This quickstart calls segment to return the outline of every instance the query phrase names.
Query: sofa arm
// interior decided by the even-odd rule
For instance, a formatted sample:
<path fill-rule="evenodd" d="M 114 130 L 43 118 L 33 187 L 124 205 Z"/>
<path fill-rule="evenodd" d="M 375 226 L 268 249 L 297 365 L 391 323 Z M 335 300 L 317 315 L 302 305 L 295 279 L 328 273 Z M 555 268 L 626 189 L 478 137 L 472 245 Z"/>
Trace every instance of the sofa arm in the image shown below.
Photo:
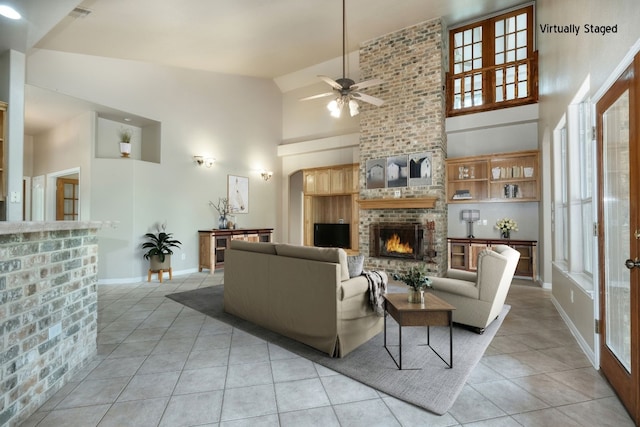
<path fill-rule="evenodd" d="M 338 297 L 340 301 L 368 292 L 368 284 L 367 279 L 363 276 L 357 276 L 341 282 L 340 284 Z"/>

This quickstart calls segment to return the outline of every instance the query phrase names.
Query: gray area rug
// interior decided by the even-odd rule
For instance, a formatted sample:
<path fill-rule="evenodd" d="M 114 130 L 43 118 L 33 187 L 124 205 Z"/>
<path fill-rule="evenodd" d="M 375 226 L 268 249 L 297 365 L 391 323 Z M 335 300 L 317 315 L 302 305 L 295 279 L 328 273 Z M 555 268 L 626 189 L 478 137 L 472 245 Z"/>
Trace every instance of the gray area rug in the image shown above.
<path fill-rule="evenodd" d="M 447 368 L 444 362 L 426 346 L 426 331 L 426 327 L 403 327 L 402 332 L 402 371 L 398 370 L 392 359 L 383 346 L 383 333 L 379 334 L 343 358 L 332 358 L 306 345 L 270 331 L 223 311 L 223 285 L 219 285 L 167 295 L 172 300 L 247 332 L 378 390 L 437 414 L 444 414 L 451 408 L 470 374 L 481 358 L 501 325 L 510 308 L 507 304 L 498 318 L 480 335 L 463 328 L 453 326 L 453 369 Z M 445 327 L 431 327 L 431 344 L 448 362 L 449 358 L 449 330 Z M 398 324 L 389 316 L 387 322 L 387 345 L 398 360 Z"/>

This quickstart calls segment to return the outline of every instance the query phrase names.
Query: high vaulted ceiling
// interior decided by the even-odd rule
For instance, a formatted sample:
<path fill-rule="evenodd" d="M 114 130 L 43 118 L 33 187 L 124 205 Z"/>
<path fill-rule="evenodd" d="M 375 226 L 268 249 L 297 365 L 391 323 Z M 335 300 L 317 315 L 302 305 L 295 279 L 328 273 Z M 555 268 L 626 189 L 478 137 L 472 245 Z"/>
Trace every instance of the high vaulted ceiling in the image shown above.
<path fill-rule="evenodd" d="M 143 61 L 171 66 L 248 76 L 272 78 L 281 86 L 282 76 L 333 60 L 335 66 L 334 77 L 340 77 L 339 59 L 342 54 L 342 0 L 84 0 L 3 0 L 2 4 L 11 4 L 24 16 L 22 21 L 11 21 L 0 16 L 0 51 L 12 49 L 27 53 L 32 47 L 82 54 Z M 347 52 L 356 52 L 361 43 L 391 32 L 442 16 L 447 25 L 457 24 L 523 4 L 527 0 L 346 0 L 346 24 Z M 25 107 L 25 133 L 33 135 L 46 130 L 88 108 L 99 110 L 102 106 L 89 106 L 80 100 L 56 98 L 61 96 L 36 88 L 26 90 Z M 85 17 L 72 17 L 75 6 L 87 9 L 92 13 Z"/>
<path fill-rule="evenodd" d="M 146 61 L 174 66 L 249 76 L 274 78 L 341 56 L 342 50 L 342 0 L 87 0 L 78 5 L 92 11 L 86 18 L 66 17 L 38 43 L 35 47 L 93 55 Z M 437 17 L 444 17 L 447 23 L 457 23 L 523 3 L 522 0 L 346 0 L 346 30 L 349 51 L 356 51 L 361 42 Z"/>

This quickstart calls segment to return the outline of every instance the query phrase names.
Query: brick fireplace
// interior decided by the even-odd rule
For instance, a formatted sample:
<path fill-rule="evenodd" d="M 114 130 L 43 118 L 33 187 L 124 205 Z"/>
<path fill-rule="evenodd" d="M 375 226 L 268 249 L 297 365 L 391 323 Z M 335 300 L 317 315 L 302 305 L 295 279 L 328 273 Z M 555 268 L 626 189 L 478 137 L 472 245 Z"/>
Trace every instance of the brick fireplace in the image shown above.
<path fill-rule="evenodd" d="M 384 200 L 391 202 L 383 207 L 372 207 L 365 203 L 360 203 L 360 220 L 359 229 L 360 253 L 367 255 L 366 268 L 396 272 L 405 271 L 417 262 L 425 262 L 430 274 L 442 276 L 447 268 L 446 246 L 447 226 L 447 209 L 445 191 L 445 159 L 446 155 L 444 69 L 446 50 L 443 25 L 440 18 L 403 29 L 366 42 L 360 47 L 360 60 L 361 80 L 380 78 L 386 82 L 379 87 L 369 89 L 368 93 L 386 101 L 380 108 L 362 104 L 360 123 L 360 188 L 359 197 L 360 201 Z M 422 152 L 430 152 L 432 160 L 431 184 L 427 185 L 366 189 L 366 164 L 367 160 L 382 159 Z M 417 255 L 381 254 L 378 247 L 380 239 L 373 234 L 390 226 L 402 228 L 418 227 L 422 237 L 413 243 L 418 246 L 413 249 Z M 406 207 L 405 201 L 427 197 L 436 199 L 430 207 Z M 428 239 L 424 231 L 429 224 Z"/>

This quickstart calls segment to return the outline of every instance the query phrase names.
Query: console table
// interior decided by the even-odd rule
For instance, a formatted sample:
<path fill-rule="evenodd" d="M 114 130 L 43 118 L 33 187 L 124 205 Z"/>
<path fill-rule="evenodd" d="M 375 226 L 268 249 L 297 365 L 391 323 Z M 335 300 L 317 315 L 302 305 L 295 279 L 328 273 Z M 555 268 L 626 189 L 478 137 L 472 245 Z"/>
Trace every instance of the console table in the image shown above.
<path fill-rule="evenodd" d="M 202 271 L 203 268 L 209 269 L 212 275 L 215 269 L 223 267 L 225 250 L 229 248 L 231 240 L 242 240 L 256 242 L 270 242 L 273 228 L 255 228 L 253 229 L 225 229 L 199 230 L 199 262 L 198 271 Z"/>
<path fill-rule="evenodd" d="M 537 241 L 528 240 L 465 238 L 448 238 L 448 248 L 449 268 L 471 271 L 477 271 L 477 257 L 479 252 L 485 249 L 490 248 L 494 245 L 504 244 L 509 246 L 520 252 L 520 258 L 515 273 L 516 276 L 520 276 L 531 277 L 534 281 L 536 277 L 537 257 Z"/>

